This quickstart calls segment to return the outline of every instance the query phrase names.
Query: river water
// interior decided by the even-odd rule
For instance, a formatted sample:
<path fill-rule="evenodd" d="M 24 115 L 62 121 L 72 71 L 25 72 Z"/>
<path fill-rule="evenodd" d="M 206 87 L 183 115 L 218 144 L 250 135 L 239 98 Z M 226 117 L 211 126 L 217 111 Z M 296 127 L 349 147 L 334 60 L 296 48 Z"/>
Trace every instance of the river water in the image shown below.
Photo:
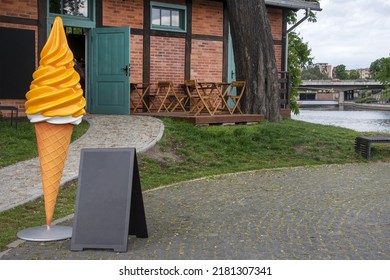
<path fill-rule="evenodd" d="M 291 118 L 297 120 L 320 124 L 337 126 L 347 128 L 361 132 L 377 132 L 390 133 L 390 111 L 368 110 L 362 110 L 341 106 L 319 106 L 315 107 L 300 108 L 300 115 L 291 114 Z"/>

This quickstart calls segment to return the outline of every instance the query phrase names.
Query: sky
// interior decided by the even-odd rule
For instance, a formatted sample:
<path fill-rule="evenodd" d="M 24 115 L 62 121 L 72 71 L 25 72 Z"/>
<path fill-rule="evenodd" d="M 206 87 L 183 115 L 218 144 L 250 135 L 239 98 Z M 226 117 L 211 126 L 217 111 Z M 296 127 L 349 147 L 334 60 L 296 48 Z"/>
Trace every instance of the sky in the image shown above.
<path fill-rule="evenodd" d="M 377 59 L 390 56 L 390 0 L 320 0 L 321 12 L 317 12 L 317 22 L 313 23 L 306 21 L 297 27 L 294 31 L 299 33 L 304 42 L 309 44 L 309 48 L 311 48 L 311 54 L 314 58 L 314 63 L 328 63 L 334 67 L 341 64 L 345 65 L 347 70 L 365 68 L 369 68 L 370 64 Z M 298 21 L 304 14 L 304 12 L 299 14 Z"/>

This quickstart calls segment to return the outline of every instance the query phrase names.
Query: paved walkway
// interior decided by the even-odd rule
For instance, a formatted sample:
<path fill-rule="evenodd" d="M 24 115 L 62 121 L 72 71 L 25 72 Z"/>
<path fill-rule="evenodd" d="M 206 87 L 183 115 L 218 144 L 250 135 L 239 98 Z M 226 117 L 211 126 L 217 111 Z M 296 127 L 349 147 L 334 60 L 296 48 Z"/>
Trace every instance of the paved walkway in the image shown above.
<path fill-rule="evenodd" d="M 118 253 L 108 250 L 90 249 L 78 252 L 70 252 L 70 240 L 43 243 L 18 241 L 11 245 L 11 249 L 0 254 L 0 259 L 184 259 L 360 259 L 368 260 L 377 259 L 390 260 L 390 163 L 373 162 L 361 164 L 329 165 L 264 170 L 204 178 L 176 184 L 144 192 L 144 199 L 149 238 L 139 239 L 133 236 L 129 237 L 128 252 Z M 69 216 L 57 223 L 71 226 L 73 217 Z"/>
<path fill-rule="evenodd" d="M 61 183 L 64 183 L 76 178 L 79 170 L 80 152 L 82 148 L 106 148 L 129 147 L 135 147 L 138 153 L 144 151 L 155 144 L 163 136 L 163 123 L 158 119 L 145 116 L 121 115 L 86 115 L 85 118 L 90 124 L 90 128 L 85 135 L 70 145 Z M 40 170 L 38 157 L 30 160 L 25 161 L 0 169 L 0 212 L 14 207 L 42 196 L 42 187 Z"/>

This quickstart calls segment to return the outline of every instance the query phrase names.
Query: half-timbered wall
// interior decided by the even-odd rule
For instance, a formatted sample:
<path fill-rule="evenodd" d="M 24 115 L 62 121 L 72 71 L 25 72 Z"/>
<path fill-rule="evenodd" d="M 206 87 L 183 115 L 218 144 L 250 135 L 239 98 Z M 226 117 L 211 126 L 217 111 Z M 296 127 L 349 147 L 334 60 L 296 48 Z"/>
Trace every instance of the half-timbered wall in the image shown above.
<path fill-rule="evenodd" d="M 192 79 L 221 81 L 227 78 L 227 46 L 228 26 L 226 18 L 226 10 L 222 1 L 202 0 L 154 0 L 158 2 L 185 6 L 187 13 L 187 32 L 178 32 L 155 30 L 151 28 L 150 22 L 151 18 L 150 1 L 138 0 L 121 1 L 117 0 L 96 0 L 96 26 L 131 26 L 130 57 L 131 64 L 130 71 L 131 82 L 145 82 L 156 83 L 161 80 L 171 80 L 176 84 L 180 84 L 186 79 Z M 47 0 L 18 0 L 12 1 L 2 0 L 0 12 L 0 28 L 10 28 L 32 30 L 35 35 L 35 65 L 38 66 L 39 60 L 38 52 L 43 46 L 46 35 L 46 25 Z M 283 47 L 283 8 L 268 7 L 270 22 L 274 40 L 277 65 L 278 69 L 282 69 Z M 18 106 L 23 116 L 24 99 L 0 98 L 0 105 L 9 105 Z M 0 41 L 7 39 L 2 37 Z"/>

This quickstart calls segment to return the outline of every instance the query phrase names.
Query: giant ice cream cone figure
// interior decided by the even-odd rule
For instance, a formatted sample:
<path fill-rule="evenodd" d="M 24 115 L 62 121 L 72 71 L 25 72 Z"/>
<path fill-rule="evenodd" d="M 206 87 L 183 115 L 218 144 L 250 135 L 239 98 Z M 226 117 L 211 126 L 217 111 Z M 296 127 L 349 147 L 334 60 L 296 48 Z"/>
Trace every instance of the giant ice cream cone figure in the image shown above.
<path fill-rule="evenodd" d="M 46 217 L 46 223 L 48 227 L 51 225 L 58 192 L 72 132 L 73 126 L 80 123 L 85 112 L 85 102 L 82 89 L 79 83 L 80 77 L 74 68 L 73 55 L 68 45 L 61 18 L 57 17 L 54 22 L 50 35 L 41 53 L 39 68 L 33 74 L 33 80 L 26 95 L 27 102 L 25 103 L 26 113 L 31 122 L 35 124 L 35 128 L 38 147 L 43 188 Z"/>

